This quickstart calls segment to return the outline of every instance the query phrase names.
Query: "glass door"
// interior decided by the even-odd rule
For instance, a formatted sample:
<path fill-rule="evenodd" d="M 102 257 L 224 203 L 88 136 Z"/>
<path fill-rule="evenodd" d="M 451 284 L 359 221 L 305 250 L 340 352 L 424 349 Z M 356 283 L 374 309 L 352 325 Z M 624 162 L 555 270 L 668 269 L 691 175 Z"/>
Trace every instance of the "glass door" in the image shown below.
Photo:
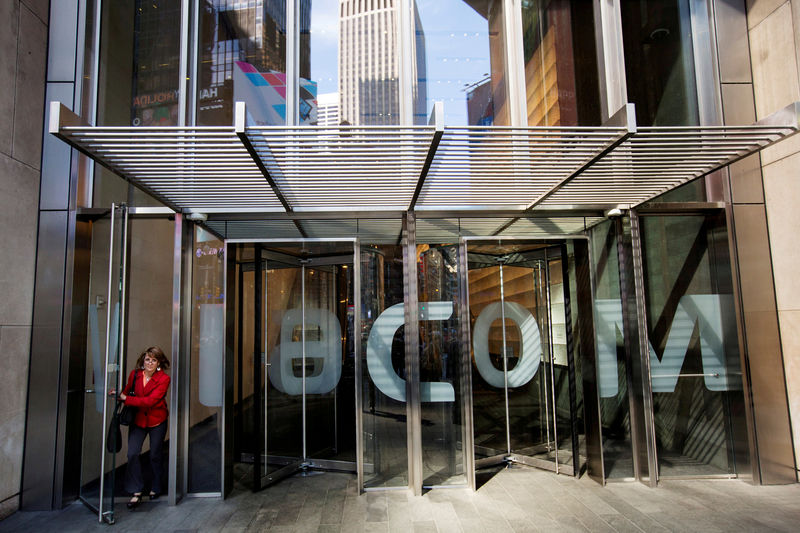
<path fill-rule="evenodd" d="M 565 246 L 484 244 L 475 243 L 467 246 L 469 311 L 471 322 L 474 449 L 476 469 L 502 463 L 520 463 L 570 474 L 574 472 L 572 447 L 575 406 L 574 371 L 570 372 L 571 327 L 567 306 L 569 290 L 564 269 Z"/>
<path fill-rule="evenodd" d="M 253 402 L 239 402 L 252 411 L 253 489 L 258 490 L 297 472 L 309 473 L 315 470 L 356 471 L 356 376 L 355 371 L 353 245 L 349 243 L 295 243 L 291 244 L 257 243 L 241 245 L 238 251 L 243 271 L 240 284 L 247 290 L 240 292 L 242 329 L 238 339 L 246 352 L 252 354 L 252 368 Z"/>
<path fill-rule="evenodd" d="M 122 351 L 124 323 L 128 211 L 126 206 L 112 204 L 111 211 L 92 221 L 91 239 L 90 296 L 88 311 L 87 342 L 84 389 L 83 437 L 79 498 L 97 513 L 99 522 L 114 523 L 115 456 L 122 444 L 115 432 L 108 430 L 117 400 L 107 394 L 111 389 L 121 389 L 120 355 Z"/>

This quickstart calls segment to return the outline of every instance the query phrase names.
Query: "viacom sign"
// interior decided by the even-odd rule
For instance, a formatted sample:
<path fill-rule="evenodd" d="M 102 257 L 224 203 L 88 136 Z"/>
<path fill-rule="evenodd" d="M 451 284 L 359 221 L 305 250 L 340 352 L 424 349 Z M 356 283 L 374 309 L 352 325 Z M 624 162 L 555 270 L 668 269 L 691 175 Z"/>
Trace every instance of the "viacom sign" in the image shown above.
<path fill-rule="evenodd" d="M 694 332 L 698 330 L 705 387 L 712 391 L 741 389 L 741 376 L 727 371 L 725 339 L 737 339 L 732 297 L 728 295 L 686 295 L 680 299 L 669 330 L 663 356 L 659 359 L 654 349 L 650 347 L 651 388 L 657 393 L 674 391 Z M 341 327 L 337 317 L 327 310 L 306 308 L 306 328 L 319 329 L 319 336 L 306 341 L 307 360 L 313 362 L 313 369 L 306 377 L 306 391 L 311 394 L 324 394 L 334 389 L 342 375 L 341 344 Z M 406 400 L 405 381 L 394 371 L 391 361 L 391 346 L 394 335 L 404 324 L 404 304 L 397 304 L 385 310 L 373 323 L 367 342 L 367 369 L 375 386 L 387 396 L 401 402 Z M 222 406 L 223 383 L 218 377 L 223 355 L 223 304 L 206 304 L 199 307 L 199 401 L 205 406 Z M 595 303 L 595 314 L 599 391 L 601 397 L 615 397 L 618 393 L 619 373 L 617 361 L 617 340 L 623 329 L 622 305 L 620 299 L 597 299 Z M 289 395 L 301 395 L 303 381 L 293 373 L 293 362 L 302 357 L 302 343 L 292 340 L 294 331 L 303 323 L 301 309 L 290 309 L 283 313 L 279 344 L 272 354 L 269 378 L 275 388 Z M 533 315 L 524 307 L 513 302 L 505 302 L 505 316 L 516 323 L 521 333 L 521 353 L 516 365 L 508 374 L 508 386 L 514 388 L 520 387 L 532 380 L 540 366 L 543 350 L 539 327 Z M 488 384 L 498 389 L 504 386 L 503 372 L 495 367 L 489 356 L 489 328 L 501 315 L 501 304 L 497 302 L 485 307 L 476 319 L 471 336 L 476 370 Z M 104 373 L 97 305 L 89 307 L 89 329 L 98 412 L 102 412 L 104 397 Z M 421 401 L 426 402 L 449 402 L 455 400 L 454 387 L 446 382 L 420 382 Z M 429 302 L 419 307 L 420 321 L 440 321 L 449 319 L 455 310 L 452 302 Z M 112 335 L 116 335 L 120 309 L 116 305 L 112 315 Z M 110 344 L 117 347 L 116 337 L 111 337 Z M 112 353 L 110 359 L 116 361 L 117 353 Z M 738 353 L 731 351 L 733 358 L 738 358 Z"/>
<path fill-rule="evenodd" d="M 731 296 L 718 295 L 686 295 L 680 301 L 671 326 L 662 358 L 650 347 L 651 380 L 654 392 L 673 392 L 696 326 L 699 334 L 705 384 L 712 391 L 740 388 L 740 378 L 727 372 L 724 339 L 736 338 Z M 342 369 L 339 320 L 326 309 L 306 309 L 306 326 L 320 331 L 319 340 L 306 341 L 306 355 L 313 363 L 313 371 L 306 376 L 306 391 L 312 395 L 330 392 L 340 380 Z M 386 396 L 401 402 L 406 401 L 406 383 L 393 369 L 391 361 L 391 347 L 394 334 L 405 324 L 403 303 L 387 308 L 375 321 L 368 337 L 366 355 L 368 372 L 375 386 Z M 620 299 L 596 300 L 596 332 L 600 397 L 614 397 L 618 394 L 617 334 L 622 332 L 622 308 Z M 539 369 L 543 351 L 539 327 L 533 315 L 525 307 L 513 302 L 505 302 L 505 316 L 516 323 L 521 333 L 521 353 L 516 365 L 508 374 L 508 385 L 512 388 L 521 387 L 530 381 Z M 280 342 L 271 359 L 270 382 L 280 391 L 290 395 L 301 395 L 303 381 L 293 373 L 292 361 L 302 357 L 301 343 L 292 340 L 293 333 L 302 322 L 301 309 L 292 309 L 285 312 L 281 325 Z M 501 317 L 501 304 L 497 302 L 485 307 L 475 321 L 472 338 L 476 370 L 489 385 L 499 388 L 504 387 L 504 375 L 491 362 L 488 345 L 490 325 Z M 443 382 L 422 382 L 420 386 L 421 402 L 447 402 L 456 400 L 453 385 Z M 419 307 L 420 321 L 438 321 L 450 319 L 454 309 L 453 302 L 429 302 Z"/>

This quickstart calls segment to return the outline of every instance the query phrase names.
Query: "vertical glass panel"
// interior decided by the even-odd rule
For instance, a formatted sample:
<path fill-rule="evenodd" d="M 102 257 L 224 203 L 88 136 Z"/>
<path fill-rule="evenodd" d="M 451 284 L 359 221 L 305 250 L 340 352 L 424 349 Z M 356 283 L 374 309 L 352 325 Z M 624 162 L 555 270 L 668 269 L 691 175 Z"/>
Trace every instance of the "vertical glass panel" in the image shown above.
<path fill-rule="evenodd" d="M 195 230 L 192 283 L 192 297 L 193 303 L 191 345 L 188 454 L 188 493 L 221 492 L 221 449 L 224 358 L 223 338 L 224 334 L 224 243 L 198 226 Z"/>
<path fill-rule="evenodd" d="M 510 448 L 511 452 L 553 461 L 558 442 L 555 421 L 553 393 L 554 389 L 554 358 L 549 301 L 547 263 L 540 259 L 503 265 L 503 296 L 506 308 L 506 352 L 508 373 L 513 376 L 508 385 Z M 539 354 L 542 362 L 537 369 L 520 364 Z M 537 354 L 537 335 L 540 343 Z M 566 360 L 558 362 L 566 364 Z"/>
<path fill-rule="evenodd" d="M 430 387 L 430 395 L 423 393 L 421 406 L 423 474 L 423 486 L 430 486 L 467 483 L 464 466 L 464 431 L 462 357 L 460 343 L 459 307 L 461 303 L 459 294 L 458 245 L 444 245 L 438 246 L 418 245 L 418 264 L 420 315 L 420 381 L 424 384 L 423 391 Z"/>
<path fill-rule="evenodd" d="M 704 216 L 688 216 L 642 217 L 643 267 L 646 292 L 648 332 L 650 343 L 650 369 L 653 392 L 655 428 L 660 477 L 678 476 L 731 475 L 736 473 L 735 428 L 744 425 L 741 374 L 729 259 L 717 250 L 726 250 L 727 239 L 723 214 Z"/>
<path fill-rule="evenodd" d="M 502 322 L 496 318 L 478 329 L 483 322 L 478 322 L 488 308 L 500 306 L 500 271 L 498 266 L 488 258 L 480 258 L 473 255 L 470 260 L 469 283 L 469 294 L 470 316 L 473 322 L 472 327 L 473 365 L 472 374 L 474 437 L 476 459 L 496 456 L 509 452 L 506 428 L 506 405 L 504 383 L 501 376 L 496 376 L 503 371 L 502 357 L 503 349 L 503 339 Z M 478 352 L 485 345 L 489 361 L 484 361 Z M 481 371 L 478 363 L 486 365 L 486 371 Z M 516 334 L 516 327 L 513 331 L 509 331 L 512 335 Z M 494 381 L 488 374 L 495 376 Z"/>
<path fill-rule="evenodd" d="M 364 487 L 403 487 L 408 485 L 407 422 L 405 376 L 403 252 L 401 246 L 381 245 L 361 245 L 361 324 L 360 341 L 362 345 L 362 399 Z"/>
<path fill-rule="evenodd" d="M 233 121 L 234 101 L 245 101 L 250 117 L 256 125 L 280 125 L 286 122 L 286 0 L 204 0 L 201 4 L 199 27 L 199 40 L 197 94 L 197 125 L 231 125 Z"/>
<path fill-rule="evenodd" d="M 110 126 L 177 126 L 180 50 L 180 32 L 175 29 L 181 18 L 181 3 L 158 0 L 120 0 L 102 3 L 100 62 L 99 68 L 97 125 Z M 144 195 L 129 199 L 128 184 L 100 166 L 95 166 L 94 206 L 108 206 L 112 201 L 134 203 L 141 205 L 157 205 L 156 201 Z"/>
<path fill-rule="evenodd" d="M 264 348 L 253 347 L 253 357 L 261 357 L 262 349 L 266 354 L 268 380 L 262 384 L 266 393 L 266 413 L 264 430 L 266 442 L 266 459 L 263 463 L 262 476 L 295 462 L 304 459 L 303 432 L 303 376 L 312 374 L 308 364 L 303 369 L 303 270 L 298 260 L 287 256 L 283 258 L 266 255 L 266 284 L 262 286 L 263 296 L 250 291 L 251 298 L 263 298 L 265 323 L 252 325 L 262 329 Z M 254 337 L 246 325 L 243 334 L 245 344 Z M 252 308 L 245 297 L 245 310 Z M 262 392 L 254 396 L 259 400 L 264 397 Z M 245 349 L 246 367 L 249 351 Z M 245 273 L 245 286 L 249 287 Z"/>
<path fill-rule="evenodd" d="M 354 309 L 353 305 L 352 258 L 350 253 L 350 264 L 333 264 L 306 268 L 305 297 L 305 317 L 306 373 L 306 432 L 308 457 L 319 460 L 356 462 L 355 431 L 355 376 L 353 330 Z"/>
<path fill-rule="evenodd" d="M 600 120 L 600 111 L 596 57 L 594 23 L 591 9 L 584 3 L 565 0 L 530 0 L 522 2 L 523 43 L 527 112 L 527 123 L 531 126 L 569 126 L 598 124 Z"/>
<path fill-rule="evenodd" d="M 478 125 L 508 125 L 510 121 L 507 105 L 506 65 L 504 60 L 506 35 L 503 20 L 503 2 L 477 2 L 462 0 L 414 0 L 415 41 L 414 62 L 415 69 L 414 106 L 414 124 L 427 124 L 434 102 L 444 101 L 445 124 L 449 126 Z"/>
<path fill-rule="evenodd" d="M 604 471 L 607 479 L 634 477 L 627 377 L 628 370 L 626 362 L 623 335 L 624 328 L 619 280 L 619 264 L 617 252 L 617 239 L 613 221 L 608 221 L 593 228 L 591 241 L 595 284 L 595 331 L 597 351 L 597 368 L 603 444 Z"/>
<path fill-rule="evenodd" d="M 621 11 L 628 100 L 636 105 L 637 123 L 642 126 L 695 125 L 699 120 L 693 57 L 689 0 L 631 0 L 621 3 Z"/>
<path fill-rule="evenodd" d="M 117 403 L 116 399 L 107 394 L 113 389 L 119 390 L 121 385 L 118 369 L 122 318 L 121 307 L 123 272 L 124 223 L 127 219 L 122 208 L 117 207 L 108 214 L 92 223 L 92 233 L 87 334 L 87 347 L 84 382 L 84 406 L 80 486 L 79 497 L 98 512 L 102 511 L 104 519 L 114 522 L 114 496 L 116 476 L 116 450 L 122 446 L 123 435 L 118 436 L 113 432 L 108 432 L 109 423 Z M 104 436 L 107 442 L 104 449 L 103 444 Z"/>

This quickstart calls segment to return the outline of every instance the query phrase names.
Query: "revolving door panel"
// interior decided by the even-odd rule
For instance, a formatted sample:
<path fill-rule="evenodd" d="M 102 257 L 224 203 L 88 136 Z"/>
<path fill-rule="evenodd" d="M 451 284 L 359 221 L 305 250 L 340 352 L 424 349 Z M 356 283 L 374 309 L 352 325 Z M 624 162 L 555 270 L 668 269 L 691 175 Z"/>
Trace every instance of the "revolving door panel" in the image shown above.
<path fill-rule="evenodd" d="M 303 243 L 286 244 L 253 243 L 238 245 L 237 255 L 239 259 L 238 306 L 239 323 L 237 341 L 239 351 L 252 355 L 252 362 L 240 358 L 238 382 L 246 394 L 239 394 L 237 411 L 243 423 L 235 441 L 240 442 L 241 458 L 253 457 L 253 489 L 258 490 L 296 472 L 317 469 L 355 471 L 355 385 L 353 331 L 353 311 L 352 242 L 342 251 L 342 242 L 337 246 Z"/>
<path fill-rule="evenodd" d="M 503 462 L 515 462 L 570 474 L 574 473 L 572 453 L 572 421 L 575 415 L 574 387 L 568 387 L 570 377 L 568 351 L 571 347 L 571 328 L 565 295 L 569 291 L 564 266 L 565 246 L 476 244 L 467 247 L 469 308 L 471 319 L 473 417 L 475 462 L 478 469 Z"/>

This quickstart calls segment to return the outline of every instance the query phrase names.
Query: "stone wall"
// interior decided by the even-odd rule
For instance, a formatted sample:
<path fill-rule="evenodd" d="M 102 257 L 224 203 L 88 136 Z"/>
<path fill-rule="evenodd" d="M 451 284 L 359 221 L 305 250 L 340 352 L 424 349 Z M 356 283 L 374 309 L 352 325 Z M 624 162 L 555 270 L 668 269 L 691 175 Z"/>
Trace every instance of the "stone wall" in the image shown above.
<path fill-rule="evenodd" d="M 33 297 L 45 83 L 49 6 L 49 0 L 1 0 L 0 5 L 0 370 L 0 494 L 0 520 L 18 508 L 21 478 Z"/>
<path fill-rule="evenodd" d="M 800 226 L 800 134 L 762 152 L 762 172 L 775 285 L 775 292 L 794 439 L 795 461 L 800 455 L 800 278 L 797 274 L 800 257 L 797 234 Z M 750 45 L 756 118 L 760 119 L 800 99 L 800 0 L 747 0 L 747 22 Z"/>

